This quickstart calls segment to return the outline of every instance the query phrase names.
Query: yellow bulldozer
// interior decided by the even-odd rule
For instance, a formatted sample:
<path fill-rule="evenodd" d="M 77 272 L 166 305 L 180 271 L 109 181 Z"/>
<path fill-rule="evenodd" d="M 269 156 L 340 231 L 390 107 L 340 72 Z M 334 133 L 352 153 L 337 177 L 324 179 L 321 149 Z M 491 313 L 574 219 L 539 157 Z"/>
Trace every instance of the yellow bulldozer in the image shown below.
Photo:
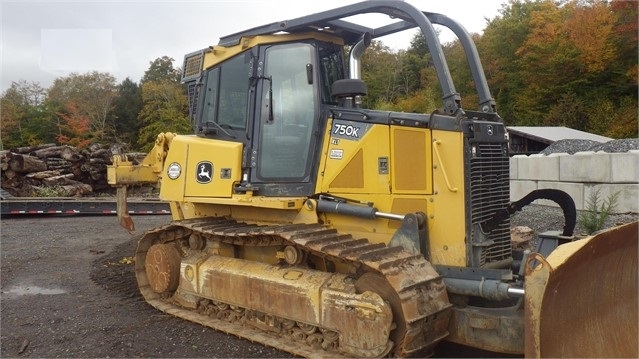
<path fill-rule="evenodd" d="M 564 191 L 538 190 L 515 202 L 510 202 L 508 134 L 490 93 L 475 45 L 465 28 L 445 15 L 422 11 L 403 1 L 373 0 L 257 27 L 220 38 L 218 44 L 185 55 L 181 78 L 188 92 L 193 134 L 160 133 L 149 155 L 138 165 L 119 155 L 108 169 L 109 183 L 117 187 L 119 222 L 129 230 L 135 229 L 126 207 L 127 186 L 148 183 L 160 185 L 160 198 L 170 203 L 172 222 L 141 234 L 135 256 L 135 272 L 141 293 L 149 304 L 166 313 L 304 357 L 393 357 L 424 356 L 444 340 L 498 353 L 543 357 L 637 357 L 637 222 L 577 241 L 573 234 L 576 218 L 575 203 Z M 428 114 L 385 111 L 362 108 L 368 86 L 361 80 L 362 56 L 373 39 L 416 28 L 425 38 L 442 94 L 442 106 Z M 540 197 L 557 202 L 564 212 L 564 231 L 541 233 L 535 252 L 512 249 L 509 216 Z M 479 100 L 477 111 L 462 110 L 434 24 L 452 30 L 464 48 Z M 387 15 L 390 23 L 374 28 L 355 23 L 352 17 L 365 14 Z"/>

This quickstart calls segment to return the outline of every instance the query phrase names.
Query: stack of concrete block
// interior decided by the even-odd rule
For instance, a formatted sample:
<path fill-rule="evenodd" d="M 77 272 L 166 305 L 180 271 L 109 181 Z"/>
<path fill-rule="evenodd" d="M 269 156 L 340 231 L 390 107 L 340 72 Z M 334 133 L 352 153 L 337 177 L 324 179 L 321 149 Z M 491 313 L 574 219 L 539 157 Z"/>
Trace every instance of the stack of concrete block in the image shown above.
<path fill-rule="evenodd" d="M 511 200 L 518 200 L 533 190 L 549 188 L 563 190 L 572 196 L 578 210 L 587 209 L 588 202 L 593 191 L 598 191 L 602 200 L 606 199 L 613 194 L 618 193 L 616 213 L 639 213 L 639 150 L 632 150 L 624 153 L 584 152 L 578 152 L 573 155 L 562 153 L 558 153 L 547 155 L 514 156 L 510 159 L 510 166 Z M 556 206 L 554 202 L 538 199 L 537 204 Z"/>

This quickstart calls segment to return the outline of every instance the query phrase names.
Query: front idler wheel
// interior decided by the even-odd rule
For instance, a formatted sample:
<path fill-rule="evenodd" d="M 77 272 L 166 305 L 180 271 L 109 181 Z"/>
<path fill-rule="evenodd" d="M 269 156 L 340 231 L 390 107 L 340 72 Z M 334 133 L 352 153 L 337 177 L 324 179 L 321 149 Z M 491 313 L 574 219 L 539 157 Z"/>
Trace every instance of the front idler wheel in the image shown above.
<path fill-rule="evenodd" d="M 154 292 L 159 293 L 172 292 L 177 289 L 179 282 L 181 255 L 173 244 L 166 243 L 164 244 L 156 244 L 150 247 L 145 258 L 145 269 L 150 287 Z"/>

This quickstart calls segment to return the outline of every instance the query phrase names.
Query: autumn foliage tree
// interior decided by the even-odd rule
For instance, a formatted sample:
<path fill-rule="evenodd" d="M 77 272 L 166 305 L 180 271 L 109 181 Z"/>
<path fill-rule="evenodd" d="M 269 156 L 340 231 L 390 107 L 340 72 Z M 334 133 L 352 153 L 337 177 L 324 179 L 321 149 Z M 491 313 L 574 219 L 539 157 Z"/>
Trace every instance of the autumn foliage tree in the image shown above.
<path fill-rule="evenodd" d="M 73 102 L 70 102 L 65 105 L 65 111 L 57 114 L 62 120 L 59 125 L 59 131 L 56 138 L 59 143 L 75 146 L 79 148 L 83 148 L 92 143 L 93 137 L 89 118 L 79 110 L 77 105 Z"/>
<path fill-rule="evenodd" d="M 472 34 L 498 111 L 508 125 L 534 125 L 566 126 L 615 138 L 637 137 L 638 133 L 638 8 L 636 2 L 623 0 L 507 0 L 494 19 L 488 19 L 483 34 Z M 84 144 L 88 141 L 128 143 L 141 149 L 149 149 L 160 132 L 191 133 L 185 88 L 180 84 L 180 69 L 175 67 L 173 57 L 163 56 L 149 62 L 149 67 L 137 84 L 128 78 L 118 85 L 111 74 L 94 71 L 83 74 L 74 73 L 57 79 L 49 89 L 24 81 L 15 82 L 0 97 L 0 132 L 2 148 L 57 142 Z M 369 89 L 363 106 L 393 111 L 429 113 L 442 105 L 442 95 L 429 51 L 423 36 L 416 35 L 408 49 L 393 50 L 380 41 L 374 40 L 363 56 L 361 76 Z M 457 40 L 442 45 L 449 69 L 464 109 L 476 109 L 477 99 L 474 82 L 467 67 L 465 51 Z"/>
<path fill-rule="evenodd" d="M 108 141 L 112 138 L 114 125 L 110 113 L 113 108 L 113 102 L 117 95 L 115 78 L 111 74 L 94 71 L 83 74 L 73 73 L 65 77 L 57 78 L 50 89 L 48 95 L 48 101 L 57 109 L 56 113 L 60 116 L 64 114 L 73 117 L 78 115 L 86 118 L 88 122 L 90 137 L 96 141 Z M 65 113 L 70 109 L 74 109 L 78 113 Z"/>
<path fill-rule="evenodd" d="M 500 112 L 509 125 L 541 125 L 564 126 L 617 138 L 637 137 L 637 44 L 636 40 L 637 6 L 627 1 L 577 0 L 556 2 L 549 0 L 526 1 L 512 0 L 500 11 L 501 15 L 490 21 L 478 43 L 488 78 Z"/>

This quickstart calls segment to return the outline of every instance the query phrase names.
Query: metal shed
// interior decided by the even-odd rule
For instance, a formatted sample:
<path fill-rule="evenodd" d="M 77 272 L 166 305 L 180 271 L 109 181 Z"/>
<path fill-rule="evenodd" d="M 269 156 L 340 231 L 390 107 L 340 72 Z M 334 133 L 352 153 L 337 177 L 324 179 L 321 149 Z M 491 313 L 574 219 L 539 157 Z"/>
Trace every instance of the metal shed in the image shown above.
<path fill-rule="evenodd" d="M 526 155 L 540 152 L 553 143 L 560 140 L 569 139 L 589 140 L 603 143 L 612 140 L 612 138 L 607 137 L 566 127 L 544 126 L 508 126 L 507 130 L 509 134 L 511 155 L 515 155 L 522 154 Z"/>

